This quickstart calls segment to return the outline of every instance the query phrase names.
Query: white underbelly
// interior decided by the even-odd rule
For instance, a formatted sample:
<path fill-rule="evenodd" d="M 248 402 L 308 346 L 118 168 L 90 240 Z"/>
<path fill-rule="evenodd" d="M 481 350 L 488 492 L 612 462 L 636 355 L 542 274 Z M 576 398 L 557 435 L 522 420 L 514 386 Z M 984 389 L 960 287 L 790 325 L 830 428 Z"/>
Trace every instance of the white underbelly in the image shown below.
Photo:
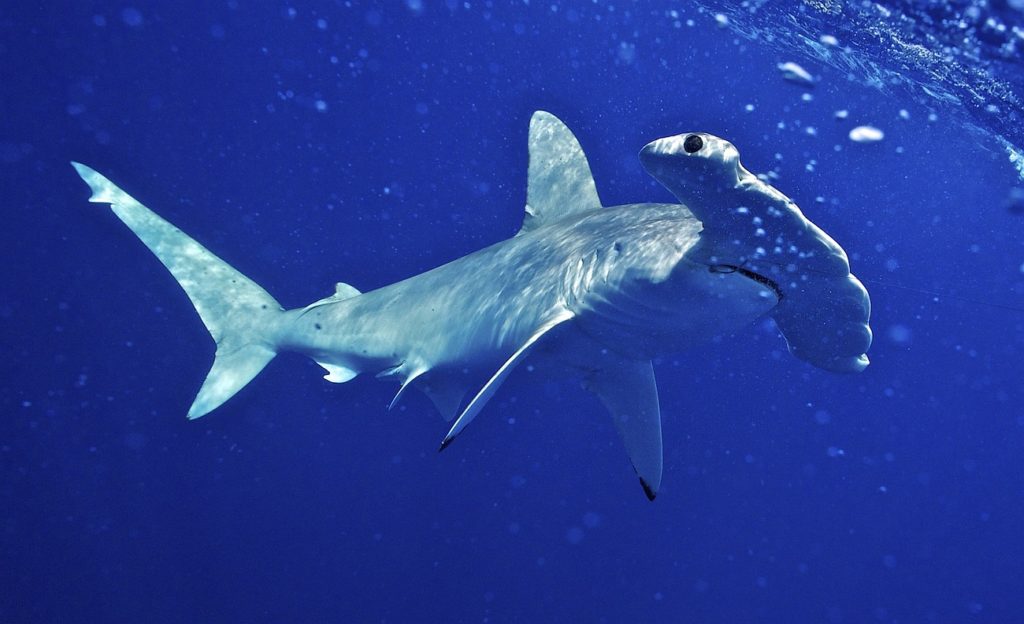
<path fill-rule="evenodd" d="M 583 331 L 603 345 L 627 357 L 645 359 L 679 352 L 708 341 L 715 336 L 735 331 L 763 316 L 779 302 L 776 294 L 770 287 L 736 273 L 713 273 L 700 266 L 657 284 L 636 282 L 595 294 L 580 312 L 579 325 Z"/>

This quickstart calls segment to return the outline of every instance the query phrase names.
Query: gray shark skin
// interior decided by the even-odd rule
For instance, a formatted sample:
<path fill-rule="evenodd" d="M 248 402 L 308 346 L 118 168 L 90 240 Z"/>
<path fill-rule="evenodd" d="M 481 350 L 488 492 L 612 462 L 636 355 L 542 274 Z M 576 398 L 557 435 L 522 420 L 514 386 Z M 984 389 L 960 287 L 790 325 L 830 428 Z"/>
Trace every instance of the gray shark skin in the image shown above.
<path fill-rule="evenodd" d="M 306 354 L 326 369 L 326 380 L 342 384 L 363 373 L 399 383 L 393 406 L 410 385 L 426 393 L 451 426 L 441 445 L 442 450 L 476 417 L 514 368 L 526 359 L 540 374 L 580 378 L 610 413 L 648 498 L 653 500 L 662 482 L 661 416 L 651 358 L 684 350 L 770 314 L 796 356 L 827 370 L 850 373 L 864 369 L 871 339 L 869 295 L 850 271 L 845 252 L 801 213 L 792 201 L 745 170 L 733 145 L 705 133 L 688 133 L 655 141 L 641 150 L 641 163 L 683 203 L 602 207 L 584 154 L 573 134 L 555 116 L 539 110 L 531 119 L 526 217 L 518 235 L 411 278 L 365 293 L 340 282 L 332 295 L 302 308 L 285 310 L 268 293 L 91 168 L 72 163 L 92 191 L 91 202 L 106 203 L 172 273 L 191 300 L 218 347 L 213 365 L 187 415 L 191 420 L 207 414 L 239 391 L 281 350 Z"/>

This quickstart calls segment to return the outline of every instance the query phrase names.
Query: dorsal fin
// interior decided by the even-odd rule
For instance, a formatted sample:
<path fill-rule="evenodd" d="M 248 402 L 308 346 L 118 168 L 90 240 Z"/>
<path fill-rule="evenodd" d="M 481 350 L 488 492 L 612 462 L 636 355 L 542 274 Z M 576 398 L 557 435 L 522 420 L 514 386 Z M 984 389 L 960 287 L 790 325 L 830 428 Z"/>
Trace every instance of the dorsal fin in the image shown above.
<path fill-rule="evenodd" d="M 361 294 L 359 290 L 349 284 L 338 282 L 335 286 L 335 292 L 331 295 L 327 297 L 310 304 L 303 308 L 303 313 L 315 308 L 324 305 L 334 303 L 352 298 Z"/>
<path fill-rule="evenodd" d="M 336 300 L 341 300 L 351 298 L 360 295 L 361 293 L 358 289 L 346 283 L 340 282 L 335 283 L 335 292 L 332 297 Z"/>
<path fill-rule="evenodd" d="M 599 209 L 601 205 L 586 157 L 574 134 L 555 116 L 544 111 L 536 111 L 531 119 L 529 133 L 529 162 L 526 213 L 520 233 L 524 233 L 575 214 L 590 210 Z"/>

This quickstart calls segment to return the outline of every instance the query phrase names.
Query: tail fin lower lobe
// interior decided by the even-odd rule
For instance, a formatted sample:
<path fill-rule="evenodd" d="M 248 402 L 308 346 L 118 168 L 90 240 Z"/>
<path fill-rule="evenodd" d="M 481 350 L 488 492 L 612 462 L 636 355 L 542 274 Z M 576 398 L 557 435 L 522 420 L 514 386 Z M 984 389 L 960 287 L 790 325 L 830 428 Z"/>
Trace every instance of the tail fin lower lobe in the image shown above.
<path fill-rule="evenodd" d="M 188 413 L 190 419 L 199 418 L 216 408 L 233 396 L 264 368 L 275 355 L 274 330 L 284 310 L 266 291 L 199 244 L 183 232 L 151 211 L 95 170 L 80 163 L 71 162 L 75 169 L 92 190 L 91 202 L 110 204 L 113 211 L 163 263 L 186 292 L 217 346 L 215 361 Z"/>

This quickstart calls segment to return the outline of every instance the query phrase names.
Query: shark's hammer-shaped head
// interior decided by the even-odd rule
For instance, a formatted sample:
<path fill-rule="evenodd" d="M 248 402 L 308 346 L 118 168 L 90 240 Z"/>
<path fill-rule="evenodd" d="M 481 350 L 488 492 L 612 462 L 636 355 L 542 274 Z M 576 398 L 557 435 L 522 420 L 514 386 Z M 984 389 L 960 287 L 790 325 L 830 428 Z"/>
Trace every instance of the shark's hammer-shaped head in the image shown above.
<path fill-rule="evenodd" d="M 838 372 L 857 372 L 868 365 L 866 352 L 871 342 L 869 294 L 851 273 L 847 255 L 833 239 L 803 215 L 793 201 L 743 168 L 738 151 L 730 142 L 706 133 L 690 132 L 655 140 L 643 148 L 639 157 L 644 168 L 679 199 L 703 225 L 698 246 L 686 254 L 688 260 L 708 266 L 711 271 L 732 271 L 771 287 L 780 300 L 770 313 L 796 356 L 822 368 Z"/>

